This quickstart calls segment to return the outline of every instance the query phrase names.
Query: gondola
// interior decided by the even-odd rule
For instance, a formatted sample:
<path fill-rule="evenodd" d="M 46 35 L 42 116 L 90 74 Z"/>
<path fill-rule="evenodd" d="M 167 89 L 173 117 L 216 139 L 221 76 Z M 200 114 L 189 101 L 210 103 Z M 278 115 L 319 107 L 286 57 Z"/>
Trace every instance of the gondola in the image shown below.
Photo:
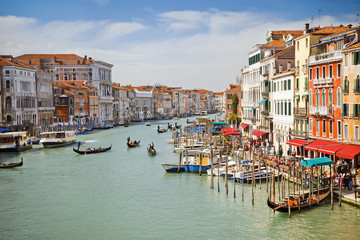
<path fill-rule="evenodd" d="M 188 124 L 195 122 L 193 121 L 189 121 L 189 119 L 187 119 L 186 123 L 187 121 L 187 125 Z"/>
<path fill-rule="evenodd" d="M 172 129 L 173 128 L 172 124 L 168 123 L 168 129 Z"/>
<path fill-rule="evenodd" d="M 168 129 L 157 129 L 158 133 L 163 133 L 167 132 Z"/>
<path fill-rule="evenodd" d="M 311 205 L 310 206 L 309 199 L 309 195 L 308 193 L 301 197 L 300 200 L 300 207 L 298 203 L 299 201 L 297 197 L 293 198 L 292 196 L 290 199 L 290 210 L 291 212 L 300 210 L 306 208 L 319 206 L 319 204 L 325 200 L 330 194 L 330 193 L 329 189 L 322 189 L 324 190 L 319 190 L 320 192 L 319 197 L 319 201 L 317 201 L 317 191 L 315 191 L 312 195 Z M 288 212 L 289 210 L 288 205 L 288 201 L 286 201 L 279 203 L 275 203 L 269 200 L 269 198 L 268 197 L 267 203 L 269 207 L 277 211 L 282 212 Z"/>
<path fill-rule="evenodd" d="M 131 141 L 132 142 L 128 141 L 127 143 L 128 147 L 132 148 L 139 147 L 140 141 L 141 140 L 137 141 L 136 145 L 135 143 Z"/>
<path fill-rule="evenodd" d="M 23 166 L 23 159 L 21 159 L 21 161 L 17 163 L 12 163 L 14 162 L 8 163 L 2 163 L 0 164 L 0 168 L 12 168 L 16 167 Z"/>
<path fill-rule="evenodd" d="M 157 155 L 156 154 L 156 150 L 154 149 L 148 149 L 148 153 L 153 156 Z"/>
<path fill-rule="evenodd" d="M 105 152 L 111 150 L 112 146 L 111 144 L 110 147 L 104 148 L 98 147 L 100 148 L 90 148 L 83 150 L 79 150 L 73 147 L 73 151 L 79 154 L 89 154 L 98 153 Z"/>
<path fill-rule="evenodd" d="M 125 121 L 124 123 L 124 127 L 128 127 L 130 125 L 128 121 Z"/>

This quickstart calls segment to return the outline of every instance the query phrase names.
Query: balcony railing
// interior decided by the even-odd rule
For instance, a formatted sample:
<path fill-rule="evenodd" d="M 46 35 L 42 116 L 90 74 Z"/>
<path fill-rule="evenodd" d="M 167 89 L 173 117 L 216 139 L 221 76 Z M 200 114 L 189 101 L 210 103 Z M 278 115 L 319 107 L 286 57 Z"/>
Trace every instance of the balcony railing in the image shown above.
<path fill-rule="evenodd" d="M 314 85 L 319 84 L 319 79 L 313 79 L 313 83 Z"/>
<path fill-rule="evenodd" d="M 334 80 L 334 78 L 333 77 L 329 77 L 325 79 L 325 83 L 330 84 L 332 84 Z"/>
<path fill-rule="evenodd" d="M 308 113 L 307 108 L 299 108 L 295 107 L 294 110 L 294 115 L 299 115 L 304 116 L 308 115 Z"/>
<path fill-rule="evenodd" d="M 313 63 L 320 61 L 318 62 L 328 62 L 337 60 L 341 60 L 342 59 L 342 55 L 341 50 L 337 50 L 335 51 L 324 53 L 313 55 L 310 56 L 309 61 L 310 64 Z"/>
<path fill-rule="evenodd" d="M 333 113 L 333 109 L 332 107 L 320 106 L 313 106 L 309 107 L 309 114 L 312 115 L 329 116 L 335 114 Z"/>
<path fill-rule="evenodd" d="M 264 110 L 260 112 L 262 113 L 261 114 L 264 116 L 269 116 L 269 111 L 268 110 Z"/>
<path fill-rule="evenodd" d="M 291 136 L 296 137 L 304 138 L 308 138 L 308 133 L 307 131 L 303 131 L 291 130 Z"/>

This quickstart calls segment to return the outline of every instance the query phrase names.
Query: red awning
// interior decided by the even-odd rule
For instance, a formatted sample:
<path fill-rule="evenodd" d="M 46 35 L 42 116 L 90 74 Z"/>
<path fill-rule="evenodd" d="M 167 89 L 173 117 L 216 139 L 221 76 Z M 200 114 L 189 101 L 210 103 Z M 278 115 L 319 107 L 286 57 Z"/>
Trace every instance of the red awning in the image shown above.
<path fill-rule="evenodd" d="M 249 124 L 245 124 L 243 123 L 241 124 L 240 124 L 243 129 L 245 129 L 248 125 Z"/>
<path fill-rule="evenodd" d="M 260 136 L 265 134 L 267 133 L 259 130 L 254 130 L 252 133 L 252 135 L 259 137 Z"/>
<path fill-rule="evenodd" d="M 354 145 L 345 145 L 345 147 L 340 150 L 336 153 L 336 156 L 339 157 L 349 159 L 354 159 L 355 156 L 360 153 L 360 146 Z"/>
<path fill-rule="evenodd" d="M 221 132 L 224 133 L 229 131 L 233 131 L 235 129 L 228 127 L 221 129 Z"/>
<path fill-rule="evenodd" d="M 223 133 L 225 135 L 241 135 L 240 132 L 236 131 L 231 131 Z"/>
<path fill-rule="evenodd" d="M 319 149 L 318 150 L 319 152 L 332 155 L 336 155 L 334 154 L 348 145 L 342 144 L 331 142 L 329 142 L 328 145 L 326 145 L 322 147 Z"/>
<path fill-rule="evenodd" d="M 298 139 L 293 139 L 289 140 L 286 144 L 288 144 L 293 146 L 300 147 L 304 145 L 309 143 L 309 141 L 302 140 Z"/>
<path fill-rule="evenodd" d="M 323 140 L 320 140 L 318 139 L 314 141 L 305 147 L 306 150 L 316 151 L 320 148 L 324 146 L 329 144 L 330 143 L 331 145 L 331 142 Z"/>

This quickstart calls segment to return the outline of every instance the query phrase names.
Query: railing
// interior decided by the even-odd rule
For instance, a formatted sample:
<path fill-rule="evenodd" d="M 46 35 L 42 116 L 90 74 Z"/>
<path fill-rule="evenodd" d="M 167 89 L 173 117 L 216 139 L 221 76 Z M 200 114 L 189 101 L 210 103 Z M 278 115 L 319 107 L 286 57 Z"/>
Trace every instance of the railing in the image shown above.
<path fill-rule="evenodd" d="M 307 108 L 294 108 L 294 115 L 299 115 L 306 116 L 308 113 Z"/>
<path fill-rule="evenodd" d="M 324 53 L 318 54 L 310 56 L 309 61 L 309 63 L 313 63 L 317 61 L 325 61 L 325 62 L 334 60 L 338 59 L 342 59 L 342 55 L 341 50 L 337 50 L 335 51 Z"/>
<path fill-rule="evenodd" d="M 313 106 L 309 107 L 309 114 L 312 115 L 316 115 L 327 116 L 335 114 L 333 113 L 333 109 L 332 107 L 320 106 Z"/>
<path fill-rule="evenodd" d="M 313 79 L 313 83 L 314 85 L 319 84 L 319 79 Z"/>
<path fill-rule="evenodd" d="M 333 83 L 334 79 L 335 78 L 331 78 L 329 77 L 325 79 L 325 83 L 329 84 Z"/>
<path fill-rule="evenodd" d="M 295 137 L 306 138 L 308 138 L 308 133 L 307 131 L 303 131 L 291 130 L 291 135 Z"/>
<path fill-rule="evenodd" d="M 323 84 L 326 83 L 325 78 L 320 78 L 319 80 L 319 84 Z"/>
<path fill-rule="evenodd" d="M 269 116 L 269 111 L 267 110 L 263 110 L 265 111 L 261 111 L 261 114 L 265 116 Z"/>
<path fill-rule="evenodd" d="M 5 88 L 4 91 L 7 92 L 13 92 L 13 88 Z"/>

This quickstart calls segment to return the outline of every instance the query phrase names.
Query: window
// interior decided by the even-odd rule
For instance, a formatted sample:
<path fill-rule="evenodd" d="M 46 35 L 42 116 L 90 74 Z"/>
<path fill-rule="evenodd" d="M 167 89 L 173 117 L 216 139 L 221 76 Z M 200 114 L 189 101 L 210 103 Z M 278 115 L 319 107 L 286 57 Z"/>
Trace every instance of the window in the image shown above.
<path fill-rule="evenodd" d="M 343 89 L 343 93 L 345 94 L 348 94 L 349 92 L 349 82 L 347 76 L 346 76 L 343 82 L 343 87 L 342 85 Z"/>
<path fill-rule="evenodd" d="M 72 77 L 73 80 L 78 80 L 76 78 L 76 74 L 73 74 Z"/>
<path fill-rule="evenodd" d="M 331 65 L 329 65 L 329 77 L 332 78 L 333 76 L 333 66 Z"/>
<path fill-rule="evenodd" d="M 273 91 L 276 92 L 276 83 L 274 81 L 273 86 Z"/>
<path fill-rule="evenodd" d="M 291 116 L 291 102 L 289 102 L 288 105 L 288 115 Z"/>
<path fill-rule="evenodd" d="M 326 76 L 326 68 L 324 65 L 322 68 L 322 78 L 325 78 Z"/>
<path fill-rule="evenodd" d="M 353 117 L 359 117 L 360 109 L 360 104 L 353 104 Z"/>
<path fill-rule="evenodd" d="M 330 137 L 332 137 L 333 129 L 333 121 L 331 120 L 329 120 L 329 129 Z"/>
<path fill-rule="evenodd" d="M 287 115 L 287 102 L 285 102 L 284 105 L 284 115 Z"/>
<path fill-rule="evenodd" d="M 360 93 L 360 76 L 358 75 L 354 81 L 354 93 Z"/>
<path fill-rule="evenodd" d="M 337 93 L 337 106 L 340 107 L 341 105 L 341 90 L 342 89 L 338 88 Z"/>
<path fill-rule="evenodd" d="M 231 104 L 228 104 L 228 108 L 226 109 L 231 110 L 232 110 Z"/>
<path fill-rule="evenodd" d="M 319 79 L 319 67 L 317 67 L 316 70 L 316 79 Z"/>
<path fill-rule="evenodd" d="M 354 140 L 359 140 L 359 126 L 355 125 L 357 126 L 354 126 Z"/>
<path fill-rule="evenodd" d="M 337 132 L 338 138 L 341 138 L 341 122 L 339 119 L 337 122 Z"/>
<path fill-rule="evenodd" d="M 309 105 L 312 106 L 312 91 L 310 88 L 309 93 Z"/>
<path fill-rule="evenodd" d="M 322 91 L 322 106 L 327 106 L 325 105 L 326 103 L 326 91 L 324 88 Z"/>
<path fill-rule="evenodd" d="M 11 87 L 10 82 L 10 80 L 7 80 L 5 84 L 5 88 L 8 89 Z"/>
<path fill-rule="evenodd" d="M 316 92 L 316 106 L 320 106 L 319 101 L 319 89 L 317 89 Z"/>
<path fill-rule="evenodd" d="M 228 100 L 232 99 L 232 94 L 227 94 L 227 99 L 230 99 Z"/>
<path fill-rule="evenodd" d="M 342 106 L 342 116 L 344 117 L 348 117 L 349 115 L 349 108 L 348 103 L 344 103 Z"/>
<path fill-rule="evenodd" d="M 64 74 L 64 79 L 65 81 L 68 80 L 68 75 L 66 74 Z"/>
<path fill-rule="evenodd" d="M 348 124 L 345 124 L 344 127 L 344 138 L 347 139 L 348 139 Z"/>
<path fill-rule="evenodd" d="M 360 63 L 360 52 L 354 52 L 353 55 L 353 65 L 359 65 Z"/>
<path fill-rule="evenodd" d="M 306 39 L 306 48 L 308 48 L 308 39 Z"/>
<path fill-rule="evenodd" d="M 313 125 L 312 122 L 313 124 L 313 120 L 311 117 L 309 120 L 309 134 L 312 135 L 313 129 Z"/>
<path fill-rule="evenodd" d="M 337 67 L 337 77 L 340 77 L 341 75 L 341 64 L 338 64 Z"/>
<path fill-rule="evenodd" d="M 316 135 L 318 136 L 319 135 L 320 121 L 319 119 L 316 119 Z"/>
<path fill-rule="evenodd" d="M 291 79 L 288 79 L 288 86 L 287 90 L 291 90 Z"/>
<path fill-rule="evenodd" d="M 329 95 L 328 93 L 329 97 L 329 105 L 332 105 L 333 103 L 333 91 L 331 87 L 329 90 Z"/>
<path fill-rule="evenodd" d="M 299 50 L 299 41 L 297 41 L 297 50 Z"/>
<path fill-rule="evenodd" d="M 288 90 L 287 89 L 287 81 L 285 79 L 283 82 L 284 87 L 284 91 Z"/>
<path fill-rule="evenodd" d="M 283 110 L 283 102 L 281 102 L 281 113 L 280 113 L 282 116 L 284 111 Z"/>
<path fill-rule="evenodd" d="M 348 56 L 349 58 L 348 54 L 345 54 L 345 66 L 348 66 Z"/>
<path fill-rule="evenodd" d="M 299 78 L 296 79 L 295 90 L 299 90 Z"/>
<path fill-rule="evenodd" d="M 5 70 L 5 75 L 9 75 L 10 73 L 10 71 L 9 70 Z"/>
<path fill-rule="evenodd" d="M 322 120 L 322 137 L 326 137 L 326 120 Z"/>
<path fill-rule="evenodd" d="M 313 79 L 312 76 L 312 68 L 310 68 L 309 71 L 309 79 L 312 80 Z"/>

